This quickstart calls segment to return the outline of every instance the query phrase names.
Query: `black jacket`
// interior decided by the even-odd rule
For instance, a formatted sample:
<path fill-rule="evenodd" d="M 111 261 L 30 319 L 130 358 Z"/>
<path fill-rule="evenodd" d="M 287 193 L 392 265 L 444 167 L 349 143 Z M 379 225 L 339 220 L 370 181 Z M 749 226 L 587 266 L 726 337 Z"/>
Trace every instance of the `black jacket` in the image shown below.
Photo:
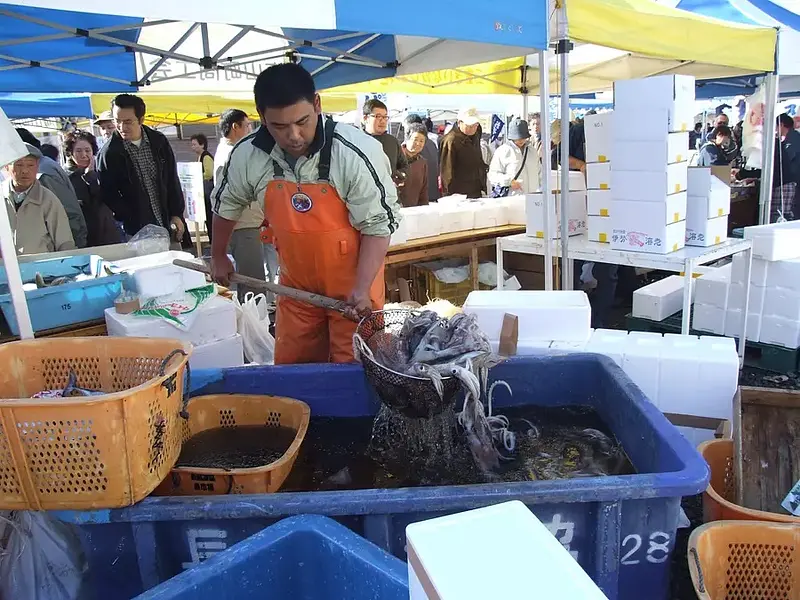
<path fill-rule="evenodd" d="M 65 169 L 78 197 L 87 225 L 87 246 L 91 247 L 122 243 L 122 233 L 115 222 L 110 208 L 103 202 L 102 193 L 96 171 L 87 171 L 77 166 L 70 160 Z"/>
<path fill-rule="evenodd" d="M 113 212 L 116 219 L 123 223 L 126 234 L 135 235 L 144 225 L 157 224 L 146 190 L 140 181 L 133 162 L 125 148 L 120 134 L 116 132 L 97 154 L 96 167 L 105 202 Z M 147 136 L 154 158 L 157 170 L 159 197 L 163 222 L 169 227 L 170 218 L 177 216 L 183 219 L 185 202 L 177 172 L 176 161 L 172 148 L 164 135 L 143 125 L 143 134 Z M 183 240 L 185 246 L 188 236 L 188 231 Z"/>

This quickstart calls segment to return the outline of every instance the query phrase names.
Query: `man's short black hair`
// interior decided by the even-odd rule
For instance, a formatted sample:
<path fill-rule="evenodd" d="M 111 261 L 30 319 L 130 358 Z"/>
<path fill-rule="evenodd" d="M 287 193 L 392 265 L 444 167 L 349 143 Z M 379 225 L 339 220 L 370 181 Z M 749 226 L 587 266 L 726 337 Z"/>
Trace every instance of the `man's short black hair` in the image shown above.
<path fill-rule="evenodd" d="M 136 117 L 140 121 L 144 118 L 146 111 L 146 106 L 142 98 L 132 94 L 123 93 L 114 97 L 111 103 L 112 111 L 115 106 L 121 109 L 133 109 Z"/>
<path fill-rule="evenodd" d="M 366 116 L 370 115 L 375 108 L 382 109 L 388 112 L 388 109 L 385 103 L 377 99 L 373 98 L 366 101 L 363 106 L 363 115 Z"/>
<path fill-rule="evenodd" d="M 17 135 L 19 135 L 23 142 L 33 145 L 37 148 L 41 148 L 41 142 L 28 130 L 24 128 L 16 128 Z"/>
<path fill-rule="evenodd" d="M 60 151 L 56 146 L 46 143 L 41 145 L 40 149 L 43 155 L 48 157 L 56 161 L 60 161 Z"/>
<path fill-rule="evenodd" d="M 710 138 L 715 139 L 719 136 L 728 137 L 732 137 L 732 132 L 729 126 L 723 125 L 719 125 L 715 127 L 715 128 Z"/>
<path fill-rule="evenodd" d="M 432 120 L 428 117 L 423 118 L 423 122 L 429 132 L 433 132 L 434 125 Z"/>
<path fill-rule="evenodd" d="M 783 126 L 790 130 L 794 129 L 794 121 L 792 117 L 786 113 L 782 113 L 778 118 L 778 123 Z"/>
<path fill-rule="evenodd" d="M 193 140 L 197 141 L 198 144 L 202 146 L 204 150 L 208 151 L 208 140 L 206 135 L 202 133 L 198 133 L 190 136 L 190 141 Z"/>
<path fill-rule="evenodd" d="M 230 134 L 234 125 L 241 123 L 247 118 L 247 114 L 243 111 L 239 109 L 228 109 L 221 114 L 219 121 L 220 130 L 223 136 L 227 138 Z"/>
<path fill-rule="evenodd" d="M 285 108 L 304 100 L 313 104 L 316 96 L 316 90 L 313 78 L 310 73 L 301 66 L 293 63 L 283 63 L 269 67 L 260 73 L 254 85 L 254 94 L 256 107 L 260 112 L 268 108 Z"/>
<path fill-rule="evenodd" d="M 696 122 L 694 128 L 695 130 L 699 130 L 702 129 L 702 123 L 700 122 Z"/>

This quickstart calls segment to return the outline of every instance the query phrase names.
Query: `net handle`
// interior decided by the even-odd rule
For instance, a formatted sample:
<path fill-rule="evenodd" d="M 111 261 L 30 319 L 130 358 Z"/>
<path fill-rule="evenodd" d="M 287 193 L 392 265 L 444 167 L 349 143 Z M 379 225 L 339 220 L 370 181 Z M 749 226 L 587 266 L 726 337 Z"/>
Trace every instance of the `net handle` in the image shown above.
<path fill-rule="evenodd" d="M 179 416 L 186 420 L 189 420 L 189 414 L 187 408 L 189 400 L 189 393 L 191 388 L 190 384 L 191 374 L 191 368 L 187 360 L 184 382 L 184 387 L 182 397 L 181 409 L 179 412 Z M 185 357 L 189 355 L 182 349 L 178 348 L 169 353 L 162 361 L 159 370 L 159 376 L 164 377 L 169 363 L 175 356 L 180 355 Z"/>

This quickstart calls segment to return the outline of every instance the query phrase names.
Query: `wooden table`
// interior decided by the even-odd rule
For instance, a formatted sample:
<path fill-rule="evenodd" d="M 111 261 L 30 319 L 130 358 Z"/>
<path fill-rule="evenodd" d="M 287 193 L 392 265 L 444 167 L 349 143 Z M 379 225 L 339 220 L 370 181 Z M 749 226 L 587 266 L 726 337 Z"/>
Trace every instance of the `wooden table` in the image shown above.
<path fill-rule="evenodd" d="M 494 246 L 497 238 L 525 232 L 525 226 L 515 225 L 504 226 L 487 228 L 444 234 L 438 236 L 416 239 L 404 244 L 390 247 L 386 256 L 385 265 L 397 265 L 417 262 L 422 260 L 455 256 L 469 255 L 473 289 L 478 289 L 478 248 Z"/>
<path fill-rule="evenodd" d="M 34 338 L 67 337 L 84 337 L 103 336 L 107 335 L 106 325 L 104 320 L 97 320 L 99 321 L 86 322 L 58 328 L 36 332 Z M 0 343 L 4 343 L 13 341 L 17 341 L 21 338 L 12 335 L 7 332 L 0 332 Z"/>

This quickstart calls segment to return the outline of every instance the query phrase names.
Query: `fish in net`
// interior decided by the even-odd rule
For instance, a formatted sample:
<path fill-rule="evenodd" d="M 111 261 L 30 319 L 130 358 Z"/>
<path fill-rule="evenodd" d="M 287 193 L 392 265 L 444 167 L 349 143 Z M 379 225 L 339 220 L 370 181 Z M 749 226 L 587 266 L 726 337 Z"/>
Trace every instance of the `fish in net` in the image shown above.
<path fill-rule="evenodd" d="M 390 472 L 422 482 L 441 483 L 461 479 L 475 481 L 477 472 L 489 481 L 506 455 L 514 451 L 515 439 L 504 417 L 487 414 L 482 399 L 486 396 L 488 372 L 501 359 L 492 352 L 488 338 L 480 329 L 474 316 L 459 313 L 448 319 L 430 311 L 392 310 L 374 313 L 362 321 L 354 337 L 354 350 L 382 404 L 373 427 L 370 455 Z"/>

